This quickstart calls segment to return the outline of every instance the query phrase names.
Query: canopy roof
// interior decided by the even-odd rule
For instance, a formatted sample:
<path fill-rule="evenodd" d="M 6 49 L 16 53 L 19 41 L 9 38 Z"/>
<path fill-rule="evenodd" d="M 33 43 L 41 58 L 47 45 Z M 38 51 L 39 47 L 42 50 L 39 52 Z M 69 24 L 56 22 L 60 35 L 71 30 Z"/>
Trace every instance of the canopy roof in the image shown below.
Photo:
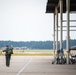
<path fill-rule="evenodd" d="M 55 11 L 55 7 L 58 6 L 59 0 L 48 0 L 47 2 L 46 9 L 46 13 L 54 13 Z M 76 10 L 76 0 L 70 0 L 70 12 L 75 12 Z M 63 0 L 63 13 L 67 12 L 66 11 L 66 0 Z M 60 10 L 58 8 L 58 13 L 60 13 Z"/>

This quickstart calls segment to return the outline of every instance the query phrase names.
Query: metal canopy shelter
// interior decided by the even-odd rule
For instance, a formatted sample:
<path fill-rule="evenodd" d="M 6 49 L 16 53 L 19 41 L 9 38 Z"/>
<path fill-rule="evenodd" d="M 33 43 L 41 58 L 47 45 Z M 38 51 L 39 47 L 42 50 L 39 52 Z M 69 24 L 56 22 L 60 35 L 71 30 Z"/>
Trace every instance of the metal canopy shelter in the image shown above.
<path fill-rule="evenodd" d="M 62 1 L 63 3 L 63 13 L 66 13 L 66 5 L 69 4 L 65 2 L 68 1 L 68 0 L 48 0 L 47 2 L 46 9 L 46 13 L 54 13 L 55 11 L 55 7 L 59 7 L 59 1 Z M 76 5 L 76 0 L 69 0 L 70 1 L 70 12 L 73 11 L 71 12 L 76 11 L 76 7 L 75 9 Z M 58 9 L 59 14 L 60 13 L 60 9 Z"/>
<path fill-rule="evenodd" d="M 54 41 L 53 45 L 54 51 L 54 57 L 55 55 L 55 35 L 56 37 L 56 50 L 58 50 L 58 13 L 60 13 L 60 50 L 62 50 L 63 49 L 62 44 L 63 39 L 62 41 L 63 37 L 63 31 L 62 33 L 63 29 L 63 22 L 62 24 L 63 20 L 63 13 L 66 13 L 67 14 L 67 18 L 66 23 L 67 21 L 67 27 L 66 25 L 67 29 L 67 41 L 66 39 L 67 42 L 66 43 L 67 47 L 66 45 L 67 49 L 66 47 L 67 53 L 67 64 L 69 64 L 69 47 L 70 49 L 69 44 L 70 30 L 69 26 L 70 27 L 69 19 L 70 21 L 69 16 L 70 11 L 71 12 L 75 12 L 76 10 L 76 0 L 48 0 L 47 2 L 46 9 L 46 13 L 54 13 Z M 56 36 L 55 33 L 55 28 L 56 30 Z"/>

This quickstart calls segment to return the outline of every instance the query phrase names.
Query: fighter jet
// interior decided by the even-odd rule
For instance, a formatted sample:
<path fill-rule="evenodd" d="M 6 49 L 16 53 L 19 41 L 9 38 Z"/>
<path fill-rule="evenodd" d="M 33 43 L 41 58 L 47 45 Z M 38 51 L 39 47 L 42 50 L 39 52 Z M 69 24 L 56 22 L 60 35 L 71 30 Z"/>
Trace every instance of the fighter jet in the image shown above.
<path fill-rule="evenodd" d="M 76 46 L 73 46 L 69 49 L 72 50 L 76 50 Z"/>

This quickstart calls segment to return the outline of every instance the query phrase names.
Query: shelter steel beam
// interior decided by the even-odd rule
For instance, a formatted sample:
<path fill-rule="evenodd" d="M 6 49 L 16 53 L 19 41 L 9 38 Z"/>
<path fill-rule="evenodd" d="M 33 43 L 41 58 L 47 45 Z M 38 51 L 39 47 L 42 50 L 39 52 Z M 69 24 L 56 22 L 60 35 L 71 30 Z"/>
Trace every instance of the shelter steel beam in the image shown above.
<path fill-rule="evenodd" d="M 74 27 L 75 29 L 76 26 L 68 26 L 70 27 Z M 61 26 L 64 27 L 68 27 L 66 26 Z M 60 27 L 59 25 L 58 27 Z"/>
<path fill-rule="evenodd" d="M 76 22 L 76 20 L 69 20 L 69 22 Z M 67 22 L 67 20 L 63 20 L 63 22 Z"/>
<path fill-rule="evenodd" d="M 66 45 L 67 49 L 66 47 L 67 51 L 67 64 L 69 64 L 69 47 L 70 49 L 69 42 L 69 34 L 70 36 L 69 31 L 69 17 L 70 19 L 69 15 L 70 5 L 70 0 L 66 0 L 66 7 L 67 19 L 67 41 L 66 39 L 67 42 L 66 43 L 67 47 Z"/>
<path fill-rule="evenodd" d="M 69 32 L 72 31 L 76 31 L 76 29 L 74 30 L 69 30 Z M 63 31 L 68 31 L 66 30 L 62 30 Z M 60 30 L 58 30 L 58 31 L 62 31 Z M 56 30 L 55 29 L 55 31 L 56 31 Z"/>
<path fill-rule="evenodd" d="M 63 32 L 62 29 L 62 23 L 63 15 L 62 17 L 63 9 L 63 0 L 59 0 L 60 8 L 60 50 L 63 50 L 62 43 L 63 40 L 62 39 Z"/>

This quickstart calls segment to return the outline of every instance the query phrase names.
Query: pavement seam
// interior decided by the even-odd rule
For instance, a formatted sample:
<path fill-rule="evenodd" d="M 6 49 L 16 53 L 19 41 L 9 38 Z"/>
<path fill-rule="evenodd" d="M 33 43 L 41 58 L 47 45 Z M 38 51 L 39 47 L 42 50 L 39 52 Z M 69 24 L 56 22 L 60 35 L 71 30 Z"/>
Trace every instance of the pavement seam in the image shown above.
<path fill-rule="evenodd" d="M 28 66 L 32 59 L 31 57 L 30 59 L 27 63 L 27 64 L 24 65 L 19 71 L 16 75 L 20 75 L 23 70 Z"/>

